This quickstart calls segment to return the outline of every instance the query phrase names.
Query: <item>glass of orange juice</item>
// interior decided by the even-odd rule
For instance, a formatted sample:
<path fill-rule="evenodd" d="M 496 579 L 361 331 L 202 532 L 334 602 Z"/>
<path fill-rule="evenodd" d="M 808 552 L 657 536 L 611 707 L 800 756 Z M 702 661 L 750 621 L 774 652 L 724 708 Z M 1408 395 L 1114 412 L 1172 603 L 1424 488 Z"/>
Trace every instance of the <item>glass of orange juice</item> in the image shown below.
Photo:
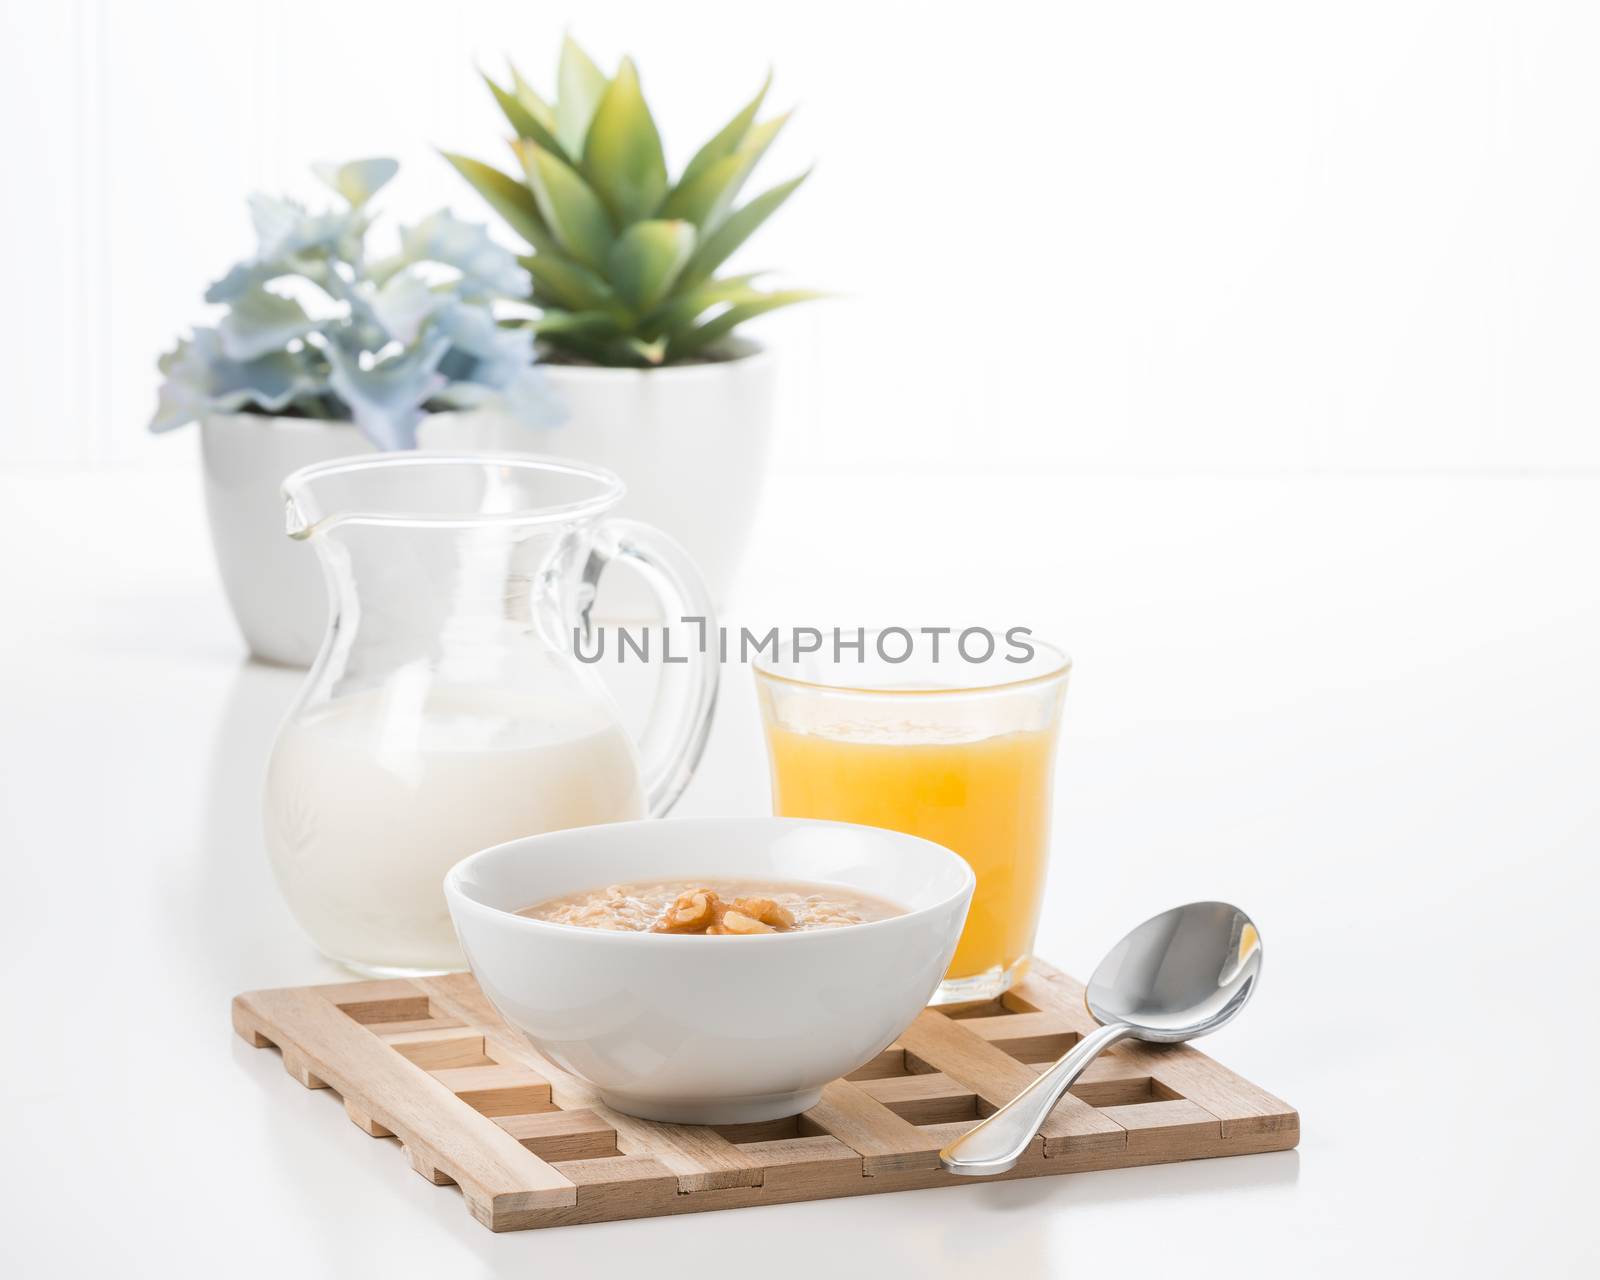
<path fill-rule="evenodd" d="M 934 1004 L 993 999 L 1025 975 L 1031 956 L 1047 872 L 1054 756 L 1070 661 L 1061 650 L 1033 639 L 958 647 L 953 633 L 929 655 L 902 641 L 906 631 L 884 632 L 825 637 L 822 649 L 801 655 L 790 648 L 754 664 L 770 756 L 774 811 L 781 816 L 822 818 L 886 827 L 931 839 L 957 852 L 973 867 L 977 883 L 962 938 Z"/>

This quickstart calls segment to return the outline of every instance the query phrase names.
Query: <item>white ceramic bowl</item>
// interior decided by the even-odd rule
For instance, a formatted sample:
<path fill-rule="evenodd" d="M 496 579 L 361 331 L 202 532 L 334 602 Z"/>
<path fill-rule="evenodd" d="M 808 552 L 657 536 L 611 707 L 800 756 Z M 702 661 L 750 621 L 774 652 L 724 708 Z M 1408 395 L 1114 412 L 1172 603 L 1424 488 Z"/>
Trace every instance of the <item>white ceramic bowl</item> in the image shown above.
<path fill-rule="evenodd" d="M 822 1085 L 854 1069 L 887 1047 L 931 998 L 954 953 L 975 882 L 965 861 L 940 845 L 902 833 L 851 824 L 778 818 L 630 821 L 526 837 L 474 854 L 451 869 L 444 890 L 460 941 L 480 986 L 504 1018 L 555 1064 L 595 1085 L 609 1106 L 645 1118 L 684 1123 L 742 1123 L 793 1114 L 816 1104 Z M 909 908 L 905 915 L 843 928 L 751 937 L 679 936 L 594 930 L 516 916 L 515 910 L 549 898 L 621 882 L 722 877 L 832 882 L 876 894 Z"/>

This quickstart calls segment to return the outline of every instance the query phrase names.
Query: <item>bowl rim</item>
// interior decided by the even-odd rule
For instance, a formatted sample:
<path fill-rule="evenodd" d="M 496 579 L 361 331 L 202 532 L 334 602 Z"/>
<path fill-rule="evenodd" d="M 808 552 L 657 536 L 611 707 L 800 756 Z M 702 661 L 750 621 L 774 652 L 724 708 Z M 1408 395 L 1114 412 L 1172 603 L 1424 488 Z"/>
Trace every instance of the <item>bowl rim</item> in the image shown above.
<path fill-rule="evenodd" d="M 519 837 L 475 852 L 453 865 L 444 877 L 443 888 L 452 912 L 459 908 L 481 917 L 509 923 L 509 927 L 547 936 L 590 939 L 593 945 L 684 948 L 726 944 L 730 938 L 736 943 L 760 943 L 766 946 L 831 945 L 825 939 L 842 936 L 859 936 L 864 932 L 909 927 L 913 921 L 948 909 L 953 902 L 971 897 L 976 885 L 975 873 L 965 859 L 948 847 L 926 838 L 888 828 L 822 819 L 769 816 L 720 816 L 672 819 L 649 818 L 571 828 Z M 873 838 L 892 837 L 891 843 L 914 842 L 953 864 L 961 877 L 957 889 L 934 902 L 883 919 L 834 928 L 756 935 L 679 935 L 628 930 L 604 930 L 537 919 L 478 901 L 460 883 L 472 863 L 493 857 L 514 846 L 568 837 L 579 831 L 652 829 L 668 825 L 729 826 L 755 823 L 848 829 L 873 833 Z"/>

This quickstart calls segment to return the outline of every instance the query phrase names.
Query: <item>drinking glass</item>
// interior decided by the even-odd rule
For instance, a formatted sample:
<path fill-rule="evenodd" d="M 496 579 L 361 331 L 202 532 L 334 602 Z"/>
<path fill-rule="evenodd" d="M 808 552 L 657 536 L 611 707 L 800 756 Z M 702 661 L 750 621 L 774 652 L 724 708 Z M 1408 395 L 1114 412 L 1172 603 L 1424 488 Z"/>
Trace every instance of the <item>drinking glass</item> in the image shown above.
<path fill-rule="evenodd" d="M 959 946 L 934 1004 L 993 999 L 1024 976 L 1031 958 L 1048 865 L 1053 765 L 1070 660 L 1061 650 L 1030 637 L 1018 644 L 973 642 L 965 648 L 981 660 L 969 660 L 952 635 L 931 651 L 894 660 L 908 648 L 901 632 L 834 633 L 816 652 L 798 653 L 793 645 L 756 659 L 756 677 L 770 757 L 774 812 L 781 816 L 823 818 L 890 828 L 927 838 L 956 851 L 974 868 L 977 885 Z"/>

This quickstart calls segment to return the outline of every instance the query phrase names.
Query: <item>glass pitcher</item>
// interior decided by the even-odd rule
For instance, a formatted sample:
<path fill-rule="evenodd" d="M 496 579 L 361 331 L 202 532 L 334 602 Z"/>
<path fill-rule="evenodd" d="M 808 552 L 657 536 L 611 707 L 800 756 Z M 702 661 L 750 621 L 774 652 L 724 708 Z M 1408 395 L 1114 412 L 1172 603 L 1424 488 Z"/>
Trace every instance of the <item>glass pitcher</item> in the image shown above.
<path fill-rule="evenodd" d="M 402 976 L 464 968 L 440 884 L 450 865 L 478 849 L 536 832 L 664 814 L 683 791 L 703 751 L 717 694 L 714 654 L 695 648 L 660 669 L 655 704 L 637 749 L 593 668 L 575 659 L 575 628 L 585 628 L 598 579 L 611 562 L 627 559 L 655 589 L 667 619 L 704 616 L 708 632 L 715 627 L 709 595 L 682 548 L 653 527 L 605 515 L 624 494 L 620 479 L 598 467 L 524 455 L 414 453 L 334 461 L 299 469 L 284 482 L 289 535 L 315 546 L 330 588 L 330 620 L 323 646 L 272 748 L 265 793 L 266 839 L 275 875 L 293 913 L 324 954 L 364 974 Z"/>

